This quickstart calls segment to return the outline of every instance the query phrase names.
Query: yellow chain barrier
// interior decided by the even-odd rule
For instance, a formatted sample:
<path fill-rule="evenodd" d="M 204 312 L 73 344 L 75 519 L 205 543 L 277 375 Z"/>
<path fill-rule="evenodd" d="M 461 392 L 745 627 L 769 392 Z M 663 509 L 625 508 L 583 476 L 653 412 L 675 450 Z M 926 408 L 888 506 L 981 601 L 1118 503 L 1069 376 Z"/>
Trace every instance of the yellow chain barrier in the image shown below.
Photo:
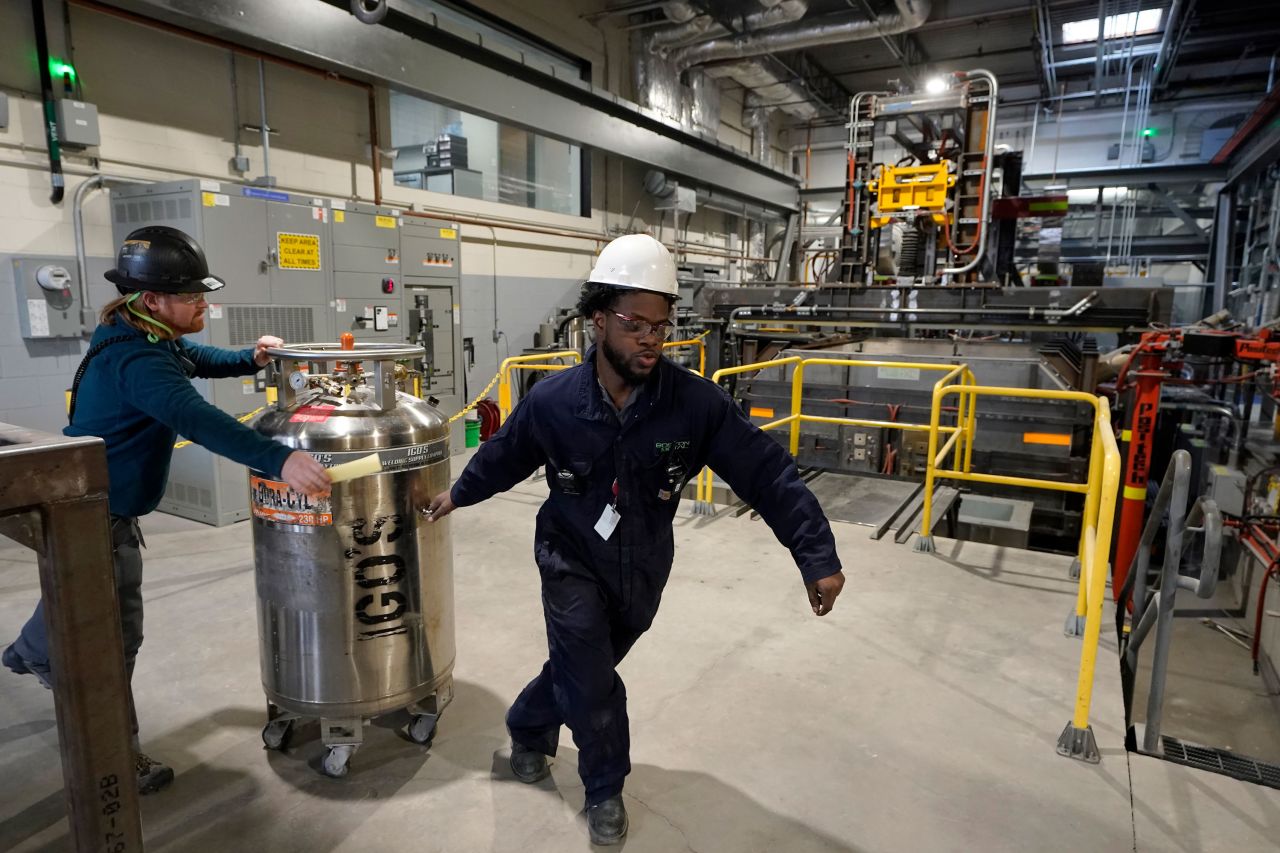
<path fill-rule="evenodd" d="M 238 423 L 244 423 L 268 407 L 262 406 L 244 415 L 237 417 Z M 194 443 L 190 440 L 184 440 L 174 444 L 173 449 L 175 450 L 184 448 Z"/>

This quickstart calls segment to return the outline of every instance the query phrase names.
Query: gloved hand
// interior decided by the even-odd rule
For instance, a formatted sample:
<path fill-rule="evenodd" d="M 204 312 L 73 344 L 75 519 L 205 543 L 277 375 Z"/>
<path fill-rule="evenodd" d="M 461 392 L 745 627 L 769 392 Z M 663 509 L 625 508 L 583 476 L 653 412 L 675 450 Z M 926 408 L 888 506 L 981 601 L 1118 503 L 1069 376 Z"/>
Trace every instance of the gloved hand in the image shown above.
<path fill-rule="evenodd" d="M 836 573 L 806 585 L 809 601 L 815 615 L 822 616 L 830 612 L 833 608 L 835 600 L 840 593 L 845 583 L 843 572 L 837 571 Z"/>
<path fill-rule="evenodd" d="M 331 492 L 331 484 L 327 470 L 309 454 L 303 451 L 295 451 L 287 458 L 280 475 L 290 487 L 296 491 L 315 497 L 323 497 Z"/>
<path fill-rule="evenodd" d="M 277 348 L 284 345 L 284 341 L 278 337 L 269 335 L 265 335 L 259 338 L 255 346 L 253 359 L 255 364 L 259 367 L 264 367 L 270 362 L 271 356 L 265 351 L 269 348 Z"/>

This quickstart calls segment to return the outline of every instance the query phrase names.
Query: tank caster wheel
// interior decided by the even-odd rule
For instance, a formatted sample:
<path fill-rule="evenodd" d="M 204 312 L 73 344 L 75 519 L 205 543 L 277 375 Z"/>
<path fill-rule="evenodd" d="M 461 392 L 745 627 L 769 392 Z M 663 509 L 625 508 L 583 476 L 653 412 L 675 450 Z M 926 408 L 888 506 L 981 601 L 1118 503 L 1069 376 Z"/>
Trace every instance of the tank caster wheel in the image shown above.
<path fill-rule="evenodd" d="M 349 772 L 349 760 L 355 749 L 354 745 L 348 744 L 340 744 L 329 747 L 323 761 L 323 773 L 332 778 L 343 778 Z"/>
<path fill-rule="evenodd" d="M 416 715 L 408 727 L 408 734 L 411 740 L 423 746 L 429 746 L 433 741 L 437 727 L 438 717 L 431 715 Z"/>
<path fill-rule="evenodd" d="M 270 722 L 264 727 L 261 734 L 264 748 L 275 751 L 284 751 L 288 747 L 293 731 L 293 719 L 278 719 Z"/>

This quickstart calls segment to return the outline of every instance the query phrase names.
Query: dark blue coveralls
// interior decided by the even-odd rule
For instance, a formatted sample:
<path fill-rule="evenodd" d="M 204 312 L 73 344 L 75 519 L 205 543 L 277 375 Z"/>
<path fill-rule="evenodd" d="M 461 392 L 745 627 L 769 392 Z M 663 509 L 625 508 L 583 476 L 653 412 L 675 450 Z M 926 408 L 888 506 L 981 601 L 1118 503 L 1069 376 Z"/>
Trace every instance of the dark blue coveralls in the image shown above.
<path fill-rule="evenodd" d="M 716 385 L 662 359 L 620 420 L 597 380 L 593 347 L 583 364 L 537 382 L 496 435 L 482 446 L 451 490 L 455 506 L 473 505 L 518 484 L 544 464 L 551 493 L 537 515 L 534 553 L 541 577 L 549 656 L 539 675 L 524 689 L 508 713 L 507 724 L 514 742 L 547 755 L 555 755 L 561 724 L 568 724 L 579 751 L 579 773 L 584 782 L 588 807 L 620 793 L 630 768 L 625 686 L 614 669 L 653 620 L 672 565 L 674 549 L 672 523 L 684 483 L 708 464 L 767 522 L 779 540 L 789 548 L 807 584 L 841 570 L 829 524 L 816 499 L 800 479 L 792 458 L 777 442 L 753 426 L 727 394 Z M 606 541 L 594 528 L 606 506 L 616 499 L 620 521 Z"/>

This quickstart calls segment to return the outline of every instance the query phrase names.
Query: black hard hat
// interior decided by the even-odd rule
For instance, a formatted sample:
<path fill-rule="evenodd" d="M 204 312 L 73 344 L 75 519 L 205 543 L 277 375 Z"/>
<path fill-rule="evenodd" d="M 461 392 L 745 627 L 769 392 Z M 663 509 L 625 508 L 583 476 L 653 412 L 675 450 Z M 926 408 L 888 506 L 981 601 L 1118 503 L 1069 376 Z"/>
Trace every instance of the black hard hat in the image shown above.
<path fill-rule="evenodd" d="M 206 257 L 200 245 L 191 237 L 179 229 L 166 226 L 145 226 L 130 233 L 119 250 L 116 268 L 105 272 L 106 279 L 114 284 L 121 293 L 136 291 L 149 291 L 161 293 L 204 293 L 216 291 L 225 286 L 225 281 L 209 274 Z"/>

